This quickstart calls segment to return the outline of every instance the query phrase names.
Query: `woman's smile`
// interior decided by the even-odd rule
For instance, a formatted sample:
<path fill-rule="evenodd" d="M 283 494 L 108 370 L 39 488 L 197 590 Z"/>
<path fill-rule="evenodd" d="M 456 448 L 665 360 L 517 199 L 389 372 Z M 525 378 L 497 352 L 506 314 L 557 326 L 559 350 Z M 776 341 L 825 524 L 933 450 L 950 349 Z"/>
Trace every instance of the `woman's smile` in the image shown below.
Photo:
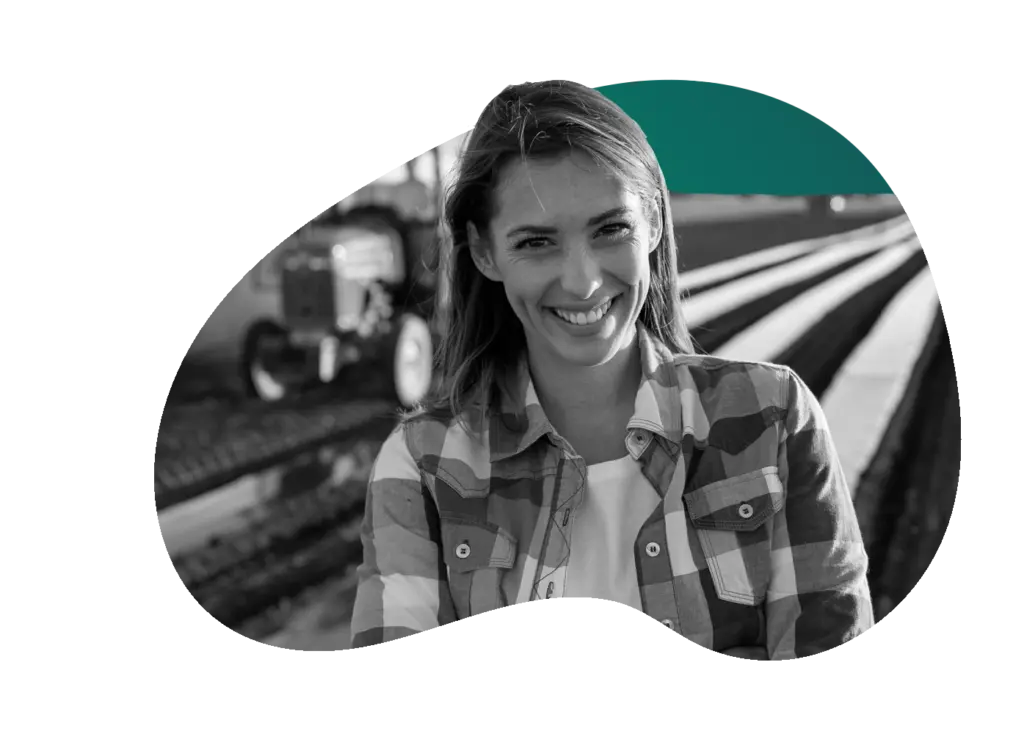
<path fill-rule="evenodd" d="M 608 314 L 619 299 L 618 295 L 606 297 L 596 306 L 592 307 L 544 307 L 549 314 L 553 314 L 561 323 L 570 327 L 569 333 L 583 335 L 589 335 L 602 330 L 606 322 L 613 325 L 612 318 Z"/>

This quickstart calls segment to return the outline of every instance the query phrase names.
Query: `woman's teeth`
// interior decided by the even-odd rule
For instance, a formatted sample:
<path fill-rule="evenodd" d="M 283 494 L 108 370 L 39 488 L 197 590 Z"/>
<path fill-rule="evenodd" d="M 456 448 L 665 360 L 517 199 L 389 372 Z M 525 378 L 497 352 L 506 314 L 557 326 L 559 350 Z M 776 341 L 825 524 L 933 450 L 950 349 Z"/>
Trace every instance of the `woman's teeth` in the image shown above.
<path fill-rule="evenodd" d="M 560 318 L 570 323 L 577 325 L 593 324 L 603 318 L 612 304 L 612 300 L 609 300 L 602 305 L 596 308 L 586 312 L 573 312 L 557 309 L 553 310 Z"/>

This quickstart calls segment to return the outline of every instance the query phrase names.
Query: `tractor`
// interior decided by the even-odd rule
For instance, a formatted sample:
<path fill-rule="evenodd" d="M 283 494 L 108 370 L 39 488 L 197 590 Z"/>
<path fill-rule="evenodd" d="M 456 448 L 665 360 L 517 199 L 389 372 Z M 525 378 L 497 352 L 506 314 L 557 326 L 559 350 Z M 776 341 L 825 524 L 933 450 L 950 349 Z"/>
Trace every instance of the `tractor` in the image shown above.
<path fill-rule="evenodd" d="M 279 401 L 318 385 L 331 384 L 351 363 L 371 361 L 387 371 L 390 395 L 404 406 L 412 406 L 426 396 L 433 382 L 433 338 L 429 324 L 434 290 L 429 257 L 435 249 L 436 217 L 408 217 L 394 201 L 363 200 L 341 212 L 334 206 L 295 233 L 274 255 L 275 281 L 279 289 L 277 318 L 262 318 L 251 324 L 243 340 L 241 359 L 242 378 L 250 395 L 268 402 Z"/>

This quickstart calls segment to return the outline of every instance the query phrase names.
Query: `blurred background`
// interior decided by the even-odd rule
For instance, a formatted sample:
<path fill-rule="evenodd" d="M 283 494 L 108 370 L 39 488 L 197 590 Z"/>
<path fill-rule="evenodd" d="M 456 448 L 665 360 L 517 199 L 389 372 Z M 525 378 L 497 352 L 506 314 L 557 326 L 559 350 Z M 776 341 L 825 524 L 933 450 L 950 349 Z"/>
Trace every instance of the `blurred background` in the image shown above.
<path fill-rule="evenodd" d="M 443 323 L 444 282 L 435 276 L 439 196 L 456 159 L 462 135 L 401 166 L 320 214 L 267 254 L 233 287 L 197 335 L 171 387 L 156 443 L 155 496 L 161 530 L 175 568 L 188 590 L 215 619 L 247 637 L 273 645 L 306 650 L 346 649 L 361 550 L 358 533 L 369 470 L 382 441 L 394 426 L 397 407 L 416 401 L 437 379 L 431 368 L 432 346 Z M 672 200 L 688 322 L 702 351 L 727 357 L 778 362 L 793 367 L 820 399 L 839 450 L 869 551 L 876 616 L 881 619 L 908 594 L 929 564 L 949 523 L 959 472 L 959 406 L 949 341 L 923 250 L 897 199 L 891 195 L 799 196 L 678 194 Z"/>

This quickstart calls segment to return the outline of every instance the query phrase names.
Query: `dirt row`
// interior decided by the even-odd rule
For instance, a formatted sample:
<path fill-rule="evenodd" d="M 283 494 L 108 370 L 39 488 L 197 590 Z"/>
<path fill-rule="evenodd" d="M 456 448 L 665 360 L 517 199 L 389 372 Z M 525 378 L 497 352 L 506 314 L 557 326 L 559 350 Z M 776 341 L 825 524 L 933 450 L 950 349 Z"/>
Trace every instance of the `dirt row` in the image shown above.
<path fill-rule="evenodd" d="M 289 460 L 382 420 L 393 423 L 398 405 L 384 397 L 385 385 L 381 377 L 366 368 L 353 369 L 339 384 L 310 392 L 278 404 L 264 404 L 253 400 L 242 402 L 225 399 L 210 399 L 167 407 L 162 419 L 155 453 L 155 496 L 158 511 L 189 500 L 241 477 Z"/>
<path fill-rule="evenodd" d="M 959 398 L 951 349 L 941 310 L 937 310 L 929 337 L 912 375 L 911 381 L 858 491 L 856 505 L 869 555 L 869 576 L 877 619 L 884 617 L 905 598 L 921 578 L 936 555 L 950 520 L 959 483 L 961 436 Z"/>

